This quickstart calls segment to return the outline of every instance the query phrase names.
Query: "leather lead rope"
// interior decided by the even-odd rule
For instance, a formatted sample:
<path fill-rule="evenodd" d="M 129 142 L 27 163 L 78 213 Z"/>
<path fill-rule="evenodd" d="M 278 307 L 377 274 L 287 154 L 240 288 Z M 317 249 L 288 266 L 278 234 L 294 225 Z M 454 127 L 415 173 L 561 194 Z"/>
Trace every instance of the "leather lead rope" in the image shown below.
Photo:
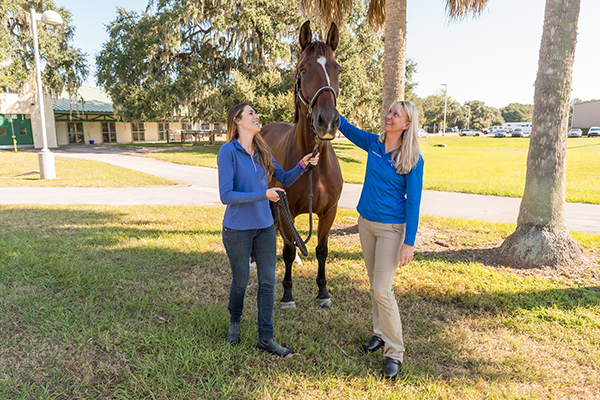
<path fill-rule="evenodd" d="M 279 200 L 276 202 L 271 202 L 271 206 L 273 217 L 277 228 L 286 244 L 297 247 L 305 257 L 308 253 L 306 246 L 312 235 L 313 227 L 312 204 L 313 195 L 312 184 L 312 179 L 313 171 L 317 166 L 310 164 L 307 167 L 309 171 L 308 182 L 309 192 L 307 198 L 308 198 L 309 214 L 309 233 L 307 238 L 303 240 L 295 228 L 290 211 L 286 193 L 284 191 L 278 190 Z M 293 238 L 288 239 L 281 228 L 280 215 Z M 317 142 L 313 153 L 313 157 L 317 152 Z"/>

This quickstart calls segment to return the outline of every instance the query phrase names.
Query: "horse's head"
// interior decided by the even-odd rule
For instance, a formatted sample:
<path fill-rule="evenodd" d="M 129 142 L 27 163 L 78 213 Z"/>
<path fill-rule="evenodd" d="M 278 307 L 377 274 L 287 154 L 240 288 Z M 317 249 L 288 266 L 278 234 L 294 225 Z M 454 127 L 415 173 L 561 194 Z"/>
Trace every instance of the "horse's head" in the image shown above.
<path fill-rule="evenodd" d="M 312 41 L 312 34 L 309 20 L 301 26 L 299 39 L 302 51 L 296 69 L 295 98 L 295 116 L 294 121 L 298 122 L 301 113 L 308 118 L 312 125 L 313 130 L 320 140 L 333 140 L 340 124 L 340 117 L 335 105 L 339 92 L 339 83 L 338 79 L 340 68 L 334 57 L 334 53 L 339 41 L 339 32 L 336 24 L 332 23 L 328 33 L 326 43 L 319 41 Z"/>

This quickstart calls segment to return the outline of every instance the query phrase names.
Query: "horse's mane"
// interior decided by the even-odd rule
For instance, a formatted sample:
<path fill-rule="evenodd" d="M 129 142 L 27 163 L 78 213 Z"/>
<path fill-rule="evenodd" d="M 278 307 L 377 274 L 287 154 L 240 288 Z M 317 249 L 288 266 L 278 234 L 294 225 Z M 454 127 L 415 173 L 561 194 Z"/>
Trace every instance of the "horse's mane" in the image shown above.
<path fill-rule="evenodd" d="M 319 41 L 313 41 L 304 49 L 300 55 L 299 59 L 296 66 L 294 77 L 294 88 L 295 86 L 295 81 L 299 71 L 299 67 L 308 59 L 313 55 L 317 58 L 323 55 L 327 60 L 335 58 L 330 46 L 323 42 Z M 300 110 L 300 106 L 298 96 L 294 96 L 295 111 L 294 118 L 294 125 L 299 121 Z"/>

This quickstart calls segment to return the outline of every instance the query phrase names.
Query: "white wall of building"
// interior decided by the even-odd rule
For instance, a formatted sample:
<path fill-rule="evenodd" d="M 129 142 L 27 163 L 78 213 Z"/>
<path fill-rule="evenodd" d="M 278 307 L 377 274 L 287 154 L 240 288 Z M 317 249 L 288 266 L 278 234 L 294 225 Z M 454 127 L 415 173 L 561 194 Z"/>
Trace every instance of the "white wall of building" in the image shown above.
<path fill-rule="evenodd" d="M 600 100 L 582 102 L 574 104 L 573 109 L 572 123 L 571 126 L 575 128 L 589 128 L 593 126 L 600 126 Z"/>
<path fill-rule="evenodd" d="M 21 95 L 17 94 L 0 94 L 0 113 L 5 114 L 23 114 L 30 115 L 33 135 L 34 147 L 42 149 L 43 145 L 41 117 L 36 92 L 32 92 Z M 49 148 L 56 148 L 58 145 L 52 102 L 50 95 L 44 95 L 45 119 L 47 142 Z"/>

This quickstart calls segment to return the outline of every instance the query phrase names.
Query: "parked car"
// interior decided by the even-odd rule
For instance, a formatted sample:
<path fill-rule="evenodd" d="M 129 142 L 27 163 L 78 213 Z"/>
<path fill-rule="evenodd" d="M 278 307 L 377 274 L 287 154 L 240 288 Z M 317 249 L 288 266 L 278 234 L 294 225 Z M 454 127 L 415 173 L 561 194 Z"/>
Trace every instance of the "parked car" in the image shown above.
<path fill-rule="evenodd" d="M 496 130 L 501 129 L 503 128 L 499 126 L 492 126 L 487 128 L 486 128 L 482 130 L 482 133 L 487 134 L 491 134 L 495 133 Z"/>
<path fill-rule="evenodd" d="M 521 128 L 514 128 L 514 130 L 512 132 L 511 137 L 522 137 L 524 136 L 523 129 Z"/>
<path fill-rule="evenodd" d="M 588 137 L 596 136 L 600 136 L 600 127 L 591 127 L 588 131 Z"/>
<path fill-rule="evenodd" d="M 495 131 L 494 136 L 495 137 L 506 137 L 507 135 L 507 131 L 504 129 L 499 129 Z"/>
<path fill-rule="evenodd" d="M 418 130 L 418 137 L 420 138 L 424 137 L 428 137 L 428 133 L 424 130 L 420 128 Z"/>
<path fill-rule="evenodd" d="M 445 129 L 445 132 L 459 132 L 458 127 L 450 127 Z"/>
<path fill-rule="evenodd" d="M 569 130 L 568 137 L 581 137 L 582 135 L 582 130 L 578 128 L 573 128 Z"/>
<path fill-rule="evenodd" d="M 478 136 L 481 134 L 472 129 L 461 129 L 459 133 L 459 136 Z"/>

